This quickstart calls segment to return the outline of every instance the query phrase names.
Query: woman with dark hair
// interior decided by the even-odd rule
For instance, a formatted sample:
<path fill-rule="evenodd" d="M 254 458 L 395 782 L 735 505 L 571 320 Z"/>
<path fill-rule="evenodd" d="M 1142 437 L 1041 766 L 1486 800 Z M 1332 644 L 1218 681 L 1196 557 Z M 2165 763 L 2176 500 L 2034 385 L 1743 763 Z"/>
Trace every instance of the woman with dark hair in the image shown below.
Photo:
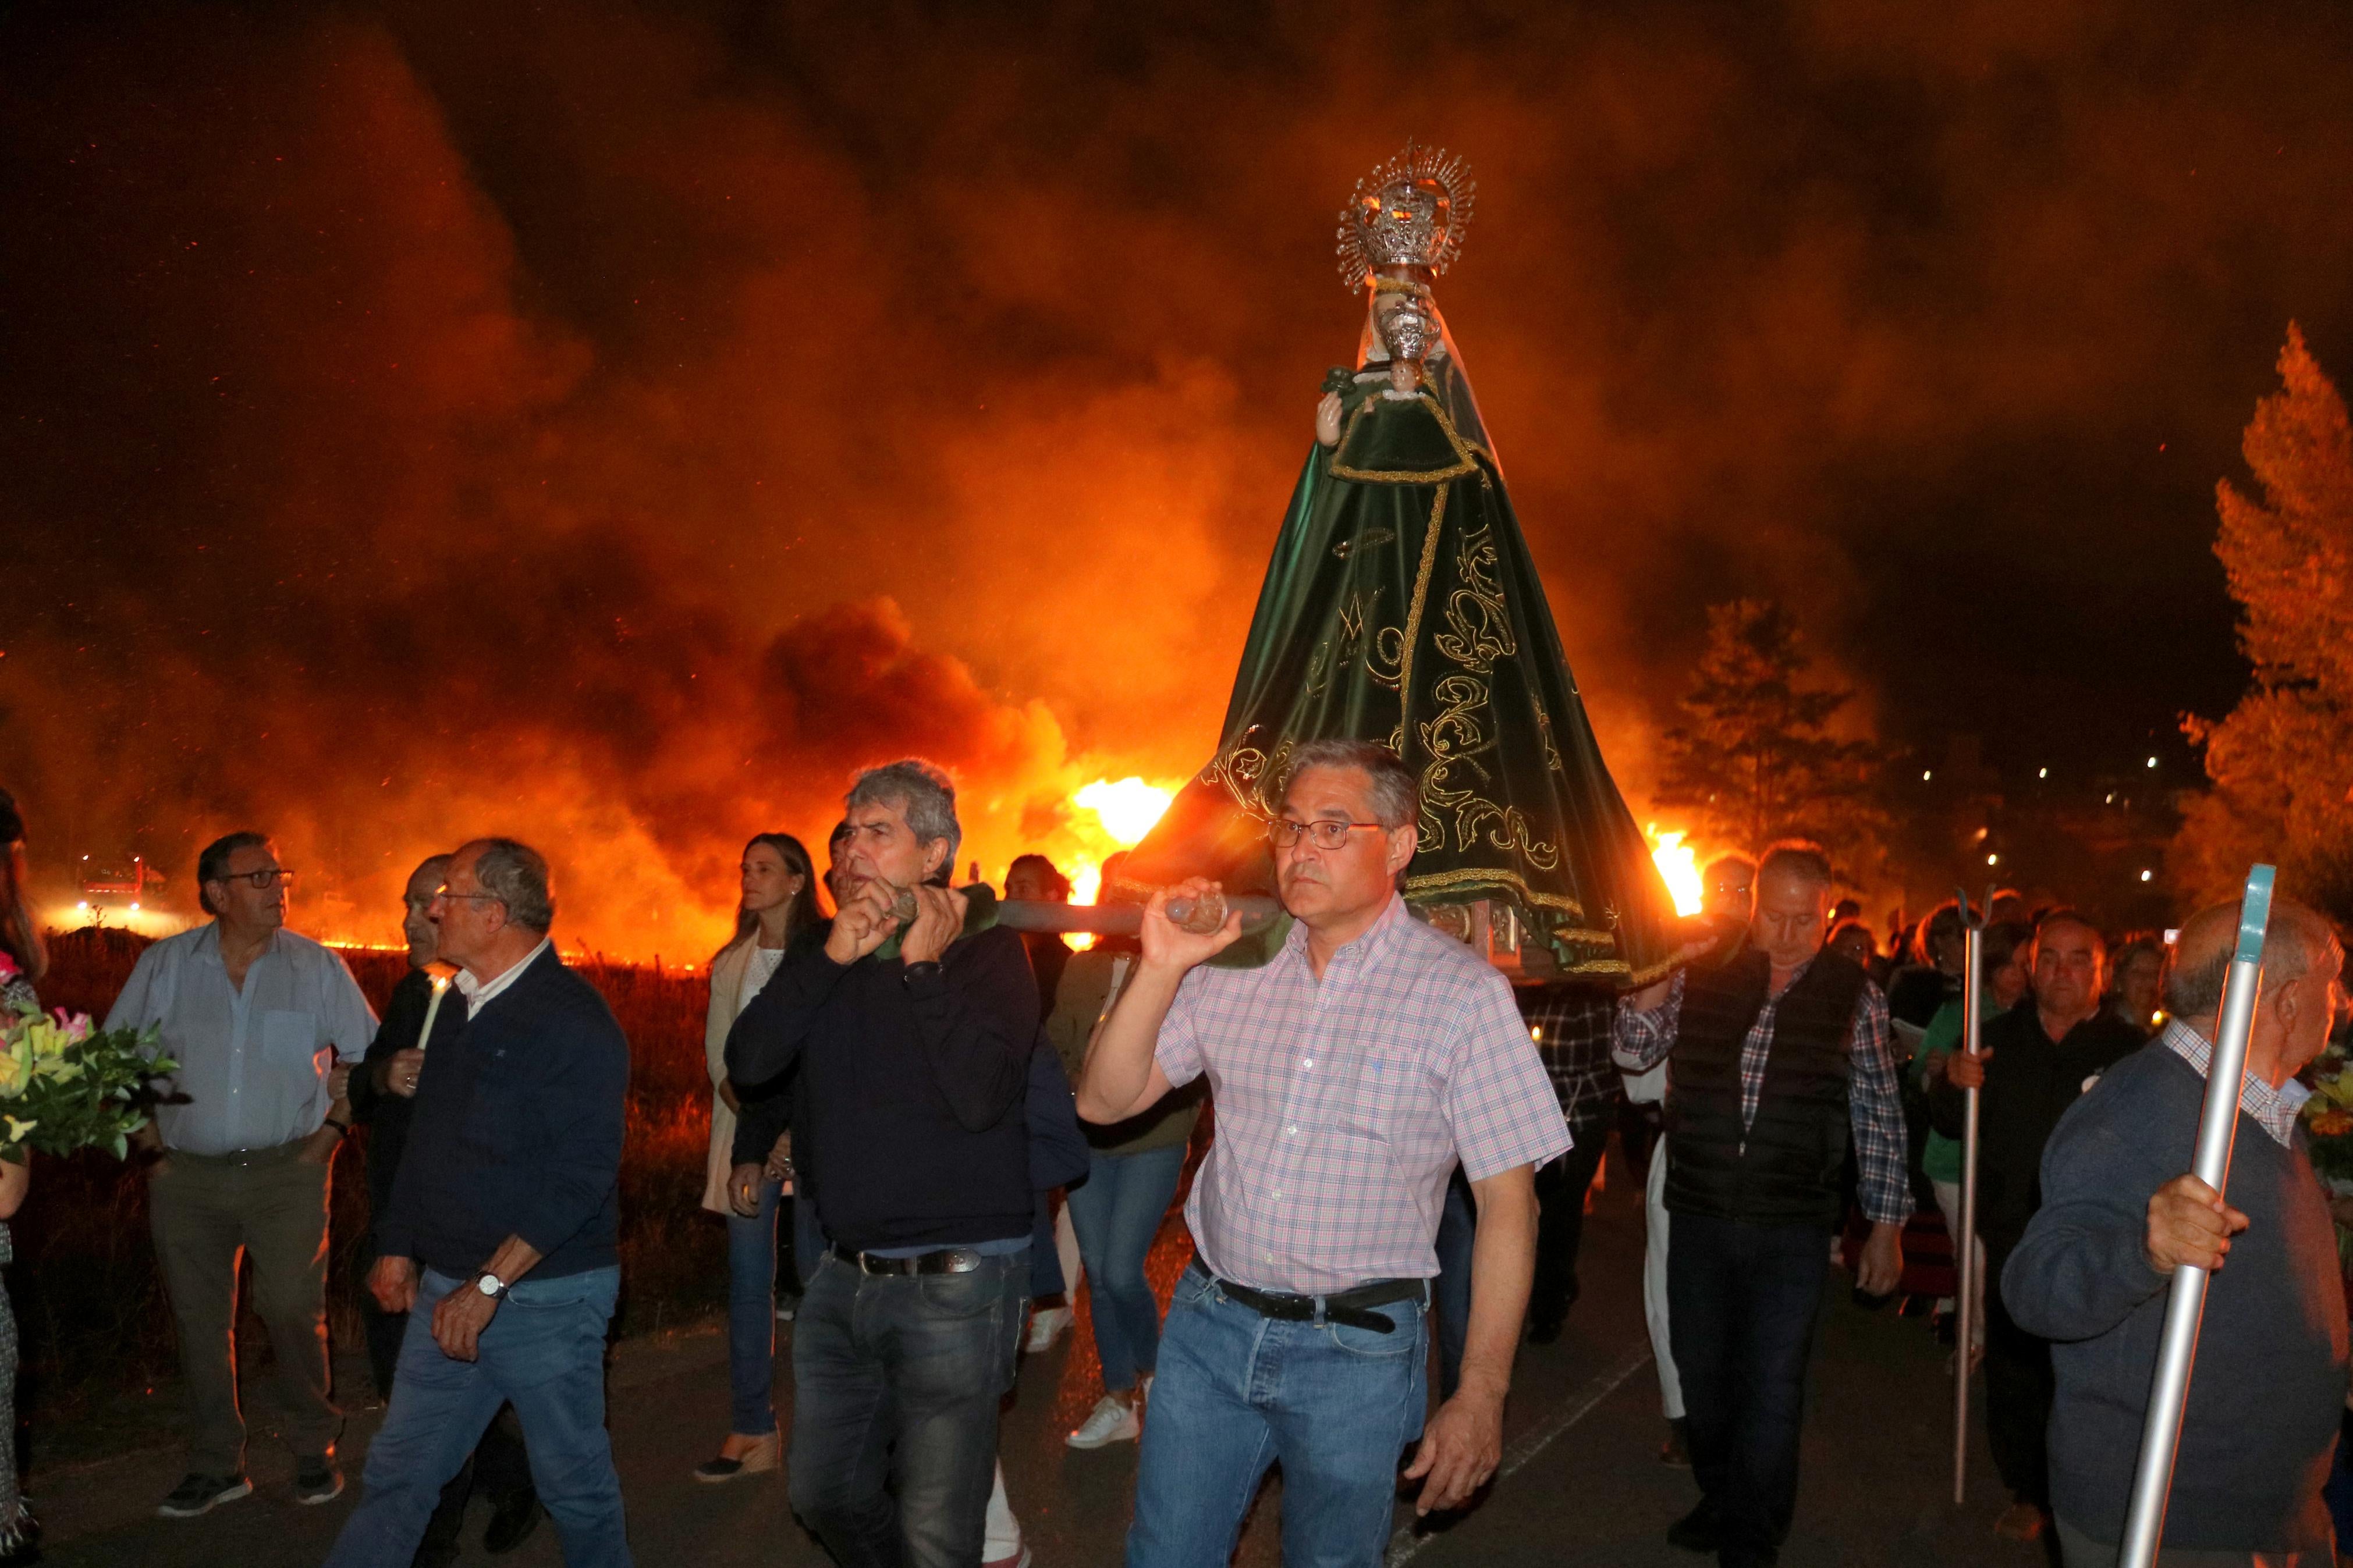
<path fill-rule="evenodd" d="M 712 1483 L 780 1468 L 783 1448 L 772 1396 L 776 1312 L 776 1221 L 784 1183 L 791 1176 L 788 1133 L 777 1136 L 762 1163 L 735 1163 L 737 1118 L 746 1106 L 790 1096 L 790 1077 L 769 1084 L 739 1085 L 728 1078 L 723 1056 L 728 1033 L 739 1013 L 776 973 L 788 952 L 825 935 L 814 868 L 804 846 L 787 833 L 762 833 L 746 844 L 741 862 L 741 900 L 734 935 L 710 963 L 711 992 L 706 1027 L 706 1058 L 715 1089 L 703 1207 L 727 1216 L 730 1247 L 731 1426 L 718 1456 L 696 1468 L 696 1479 Z"/>
<path fill-rule="evenodd" d="M 5 789 L 0 789 L 0 953 L 5 954 L 26 985 L 37 985 L 47 970 L 47 955 L 26 886 L 25 826 L 13 796 Z"/>

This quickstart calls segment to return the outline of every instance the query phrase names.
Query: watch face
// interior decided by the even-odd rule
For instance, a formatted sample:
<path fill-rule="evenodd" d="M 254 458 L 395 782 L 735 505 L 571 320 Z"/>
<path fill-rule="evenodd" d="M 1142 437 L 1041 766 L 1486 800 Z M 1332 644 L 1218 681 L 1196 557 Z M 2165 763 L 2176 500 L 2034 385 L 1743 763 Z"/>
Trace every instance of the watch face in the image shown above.
<path fill-rule="evenodd" d="M 485 1274 L 478 1281 L 478 1289 L 483 1296 L 495 1298 L 500 1294 L 503 1288 L 501 1283 L 493 1276 Z"/>

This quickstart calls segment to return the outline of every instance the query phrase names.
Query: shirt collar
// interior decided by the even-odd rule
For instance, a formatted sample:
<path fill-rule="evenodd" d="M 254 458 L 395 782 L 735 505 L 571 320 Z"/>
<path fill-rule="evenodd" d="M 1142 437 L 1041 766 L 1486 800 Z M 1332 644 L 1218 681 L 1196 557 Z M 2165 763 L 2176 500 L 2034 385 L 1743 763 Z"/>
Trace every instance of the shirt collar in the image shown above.
<path fill-rule="evenodd" d="M 1327 976 L 1334 967 L 1344 965 L 1360 967 L 1384 947 L 1399 921 L 1409 918 L 1403 899 L 1393 890 L 1384 910 L 1360 935 L 1335 952 L 1326 966 Z M 1285 940 L 1286 951 L 1295 955 L 1303 964 L 1309 963 L 1307 949 L 1309 931 L 1305 922 L 1294 919 Z"/>
<path fill-rule="evenodd" d="M 225 970 L 226 961 L 222 948 L 220 921 L 216 917 L 200 928 L 195 952 Z M 272 931 L 268 941 L 257 952 L 252 963 L 257 963 L 275 952 L 284 928 L 282 926 Z"/>
<path fill-rule="evenodd" d="M 2290 1146 L 2300 1100 L 2292 1100 L 2255 1074 L 2242 1071 L 2238 1108 L 2258 1122 L 2269 1137 L 2283 1147 Z M 2159 1037 L 2163 1044 L 2188 1063 L 2202 1078 L 2208 1074 L 2211 1058 L 2211 1044 L 2199 1031 L 2177 1018 L 2168 1020 Z"/>
<path fill-rule="evenodd" d="M 552 946 L 552 934 L 545 937 L 526 955 L 508 969 L 487 982 L 478 982 L 470 972 L 460 968 L 453 983 L 469 1003 L 469 1016 L 477 1016 L 484 1006 L 512 985 L 530 966 Z"/>

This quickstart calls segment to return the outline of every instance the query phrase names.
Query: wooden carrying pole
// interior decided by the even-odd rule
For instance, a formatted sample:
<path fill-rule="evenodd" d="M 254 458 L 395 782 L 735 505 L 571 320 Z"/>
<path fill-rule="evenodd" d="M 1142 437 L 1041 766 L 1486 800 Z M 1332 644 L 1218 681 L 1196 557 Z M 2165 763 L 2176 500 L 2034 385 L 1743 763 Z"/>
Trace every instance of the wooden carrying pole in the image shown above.
<path fill-rule="evenodd" d="M 1976 1322 L 1976 1209 L 1979 1146 L 1979 1089 L 1965 1090 L 1959 1236 L 1955 1240 L 1957 1277 L 1953 1451 L 1953 1501 L 1957 1508 L 1964 1500 L 1968 1463 L 1972 1345 L 1982 1326 Z M 1973 1058 L 1980 1054 L 1982 1020 L 1983 919 L 1971 913 L 1966 892 L 1956 890 L 1965 934 L 1962 1048 Z"/>
<path fill-rule="evenodd" d="M 2210 1275 L 2200 1268 L 2177 1266 L 2169 1288 L 2140 1449 L 2118 1561 L 2119 1568 L 2150 1568 L 2157 1559 Z M 2226 1193 L 2245 1058 L 2260 988 L 2261 968 L 2275 874 L 2274 867 L 2260 864 L 2251 870 L 2243 892 L 2237 944 L 2228 973 L 2193 1155 L 2192 1173 L 2219 1195 Z"/>

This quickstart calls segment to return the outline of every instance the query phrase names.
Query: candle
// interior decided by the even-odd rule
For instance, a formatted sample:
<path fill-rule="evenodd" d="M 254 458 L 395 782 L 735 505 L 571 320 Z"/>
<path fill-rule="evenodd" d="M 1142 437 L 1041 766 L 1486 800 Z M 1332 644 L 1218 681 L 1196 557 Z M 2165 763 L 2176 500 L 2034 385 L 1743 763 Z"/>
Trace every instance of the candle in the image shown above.
<path fill-rule="evenodd" d="M 450 983 L 447 977 L 434 976 L 431 983 L 432 994 L 417 1044 L 417 1048 L 422 1050 L 428 1045 L 437 1014 Z"/>

